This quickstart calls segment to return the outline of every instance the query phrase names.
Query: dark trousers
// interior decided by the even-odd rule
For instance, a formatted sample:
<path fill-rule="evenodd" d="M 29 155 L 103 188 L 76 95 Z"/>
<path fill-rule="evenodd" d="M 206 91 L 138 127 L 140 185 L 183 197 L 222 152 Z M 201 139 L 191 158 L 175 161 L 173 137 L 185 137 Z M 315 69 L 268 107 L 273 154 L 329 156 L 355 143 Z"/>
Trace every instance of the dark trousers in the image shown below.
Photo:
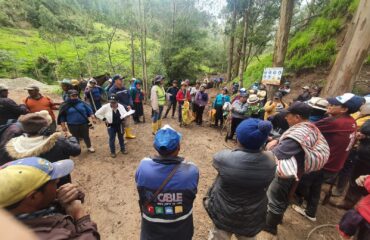
<path fill-rule="evenodd" d="M 50 123 L 49 128 L 52 133 L 56 132 L 57 125 L 55 120 L 53 120 L 51 124 Z"/>
<path fill-rule="evenodd" d="M 352 205 L 353 207 L 364 195 L 365 197 L 368 193 L 364 187 L 361 187 L 357 185 L 355 181 L 359 176 L 364 175 L 368 175 L 370 172 L 370 162 L 366 159 L 358 159 L 354 164 L 349 184 L 349 187 L 347 191 L 344 199 L 347 203 Z"/>
<path fill-rule="evenodd" d="M 143 115 L 143 106 L 142 102 L 136 103 L 135 102 L 133 103 L 135 112 L 133 115 L 134 122 L 136 122 L 136 123 L 140 121 L 139 119 L 141 115 L 142 117 Z"/>
<path fill-rule="evenodd" d="M 168 104 L 167 109 L 164 117 L 166 118 L 168 114 L 172 107 L 172 117 L 174 117 L 176 111 L 177 101 L 171 101 L 169 105 Z"/>
<path fill-rule="evenodd" d="M 341 170 L 338 175 L 338 179 L 337 183 L 336 188 L 339 193 L 343 193 L 351 177 L 351 173 L 356 160 L 356 157 L 357 153 L 356 149 L 352 149 L 342 169 Z"/>
<path fill-rule="evenodd" d="M 240 118 L 237 118 L 233 117 L 231 123 L 231 130 L 228 136 L 228 139 L 232 139 L 235 133 L 236 129 L 238 126 L 244 119 Z"/>
<path fill-rule="evenodd" d="M 107 128 L 109 137 L 109 145 L 111 153 L 115 154 L 115 142 L 116 134 L 119 141 L 120 149 L 121 150 L 125 150 L 125 147 L 123 135 L 123 130 L 121 125 L 119 126 L 111 126 Z"/>
<path fill-rule="evenodd" d="M 284 214 L 289 205 L 289 193 L 296 179 L 291 178 L 285 179 L 276 176 L 271 183 L 267 192 L 268 202 L 268 210 L 264 230 L 272 234 L 277 235 L 277 227 L 281 222 Z"/>
<path fill-rule="evenodd" d="M 179 123 L 182 123 L 182 111 L 183 103 L 179 103 L 178 108 L 178 119 Z"/>
<path fill-rule="evenodd" d="M 87 122 L 86 124 L 76 125 L 72 125 L 68 124 L 68 128 L 72 136 L 76 137 L 77 140 L 80 141 L 80 139 L 83 139 L 88 149 L 89 148 L 91 147 L 91 141 L 89 135 L 89 127 Z"/>
<path fill-rule="evenodd" d="M 296 191 L 297 196 L 302 198 L 303 197 L 307 202 L 306 214 L 311 217 L 315 217 L 317 209 L 320 199 L 321 187 L 324 182 L 328 182 L 333 183 L 338 173 L 329 172 L 324 170 L 319 170 L 321 171 L 316 171 L 302 176 Z"/>
<path fill-rule="evenodd" d="M 221 126 L 223 125 L 223 111 L 222 106 L 217 106 L 215 107 L 216 111 L 215 122 L 215 126 L 218 126 L 219 121 Z"/>
<path fill-rule="evenodd" d="M 196 123 L 200 125 L 202 124 L 203 120 L 202 121 L 203 114 L 205 107 L 206 106 L 201 106 L 195 105 L 196 119 Z"/>

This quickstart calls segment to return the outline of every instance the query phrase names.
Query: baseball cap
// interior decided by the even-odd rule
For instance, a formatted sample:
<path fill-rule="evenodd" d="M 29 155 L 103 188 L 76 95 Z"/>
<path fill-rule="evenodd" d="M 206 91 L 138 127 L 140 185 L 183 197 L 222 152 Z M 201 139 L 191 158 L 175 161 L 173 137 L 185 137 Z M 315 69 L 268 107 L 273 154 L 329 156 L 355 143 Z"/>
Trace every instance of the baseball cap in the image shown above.
<path fill-rule="evenodd" d="M 171 153 L 177 149 L 180 143 L 182 136 L 181 134 L 168 125 L 165 125 L 164 127 L 157 131 L 157 132 L 154 139 L 154 148 L 161 154 Z"/>
<path fill-rule="evenodd" d="M 309 86 L 306 86 L 302 87 L 302 89 L 309 90 L 311 88 Z"/>
<path fill-rule="evenodd" d="M 308 105 L 315 109 L 326 111 L 329 104 L 327 100 L 319 97 L 313 97 L 308 101 Z"/>
<path fill-rule="evenodd" d="M 68 90 L 68 95 L 70 96 L 74 95 L 78 95 L 78 91 L 74 89 L 70 89 L 72 90 Z"/>
<path fill-rule="evenodd" d="M 299 115 L 303 118 L 308 119 L 312 110 L 311 106 L 303 102 L 297 101 L 296 100 L 290 107 L 284 111 L 284 109 L 282 112 L 290 113 Z"/>
<path fill-rule="evenodd" d="M 26 87 L 25 90 L 39 90 L 39 87 L 35 85 L 30 85 Z"/>
<path fill-rule="evenodd" d="M 121 75 L 117 74 L 113 76 L 112 80 L 113 82 L 117 80 L 123 80 L 123 77 Z"/>
<path fill-rule="evenodd" d="M 52 163 L 45 159 L 37 157 L 30 157 L 28 158 L 19 159 L 8 163 L 0 167 L 0 207 L 6 207 L 18 202 L 23 199 L 29 194 L 40 187 L 47 182 L 53 180 L 63 177 L 71 173 L 74 167 L 74 162 L 69 159 L 59 161 Z"/>
<path fill-rule="evenodd" d="M 157 75 L 154 80 L 155 83 L 160 81 L 164 79 L 165 77 L 161 75 Z"/>
<path fill-rule="evenodd" d="M 365 98 L 358 96 L 352 93 L 344 93 L 343 95 L 335 97 L 328 98 L 327 101 L 328 101 L 330 105 L 337 105 L 335 106 L 341 105 L 347 108 L 348 108 L 348 113 L 351 114 L 357 112 L 361 106 L 366 102 Z"/>
<path fill-rule="evenodd" d="M 241 88 L 239 91 L 239 92 L 244 93 L 246 93 L 246 89 L 245 88 Z"/>
<path fill-rule="evenodd" d="M 108 102 L 117 102 L 117 98 L 116 95 L 113 95 L 109 96 L 108 100 L 110 101 Z"/>
<path fill-rule="evenodd" d="M 0 91 L 8 90 L 8 87 L 5 85 L 1 84 L 0 87 Z"/>

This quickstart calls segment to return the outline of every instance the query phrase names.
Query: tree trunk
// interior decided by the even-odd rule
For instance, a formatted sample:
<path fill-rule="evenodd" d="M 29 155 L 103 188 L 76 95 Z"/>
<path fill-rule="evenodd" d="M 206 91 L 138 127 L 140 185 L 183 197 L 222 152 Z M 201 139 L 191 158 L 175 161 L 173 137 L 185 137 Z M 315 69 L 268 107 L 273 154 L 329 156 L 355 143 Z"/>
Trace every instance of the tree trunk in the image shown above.
<path fill-rule="evenodd" d="M 117 26 L 115 26 L 112 31 L 111 35 L 109 36 L 107 40 L 108 50 L 108 56 L 109 62 L 113 72 L 115 72 L 115 69 L 112 61 L 111 50 L 114 38 L 117 28 Z"/>
<path fill-rule="evenodd" d="M 146 35 L 146 30 L 144 25 L 145 23 L 144 16 L 143 18 L 144 12 L 144 7 L 142 8 L 141 0 L 139 0 L 139 9 L 140 29 L 140 39 L 141 53 L 142 71 L 143 85 L 145 94 L 149 93 L 148 92 L 147 74 L 146 69 L 146 39 L 145 41 Z"/>
<path fill-rule="evenodd" d="M 132 77 L 135 77 L 135 54 L 134 37 L 133 30 L 131 29 L 130 33 L 130 37 L 131 45 L 130 43 L 131 51 L 131 69 Z"/>
<path fill-rule="evenodd" d="M 236 7 L 236 0 L 234 0 L 233 12 L 232 19 L 232 24 L 230 36 L 229 51 L 228 63 L 227 76 L 227 81 L 230 81 L 231 79 L 232 70 L 233 64 L 234 43 L 234 39 L 236 23 L 236 12 L 237 14 Z"/>
<path fill-rule="evenodd" d="M 235 63 L 233 68 L 232 75 L 232 79 L 233 79 L 239 75 L 240 60 L 242 52 L 243 39 L 243 36 L 241 36 L 236 49 L 236 59 L 232 61 Z"/>
<path fill-rule="evenodd" d="M 248 33 L 248 22 L 249 10 L 250 6 L 247 5 L 245 10 L 244 17 L 244 27 L 243 31 L 242 48 L 240 61 L 239 78 L 239 85 L 241 89 L 243 86 L 244 69 L 246 64 L 245 57 L 246 59 L 246 49 Z M 250 2 L 251 6 L 253 3 L 254 2 Z"/>
<path fill-rule="evenodd" d="M 357 79 L 362 66 L 365 59 L 368 55 L 370 48 L 370 2 L 367 0 L 361 0 L 357 10 L 351 22 L 345 37 L 344 43 L 337 56 L 334 64 L 327 78 L 327 83 L 322 93 L 323 97 L 340 95 L 341 94 L 352 91 L 355 80 Z"/>
<path fill-rule="evenodd" d="M 284 64 L 284 62 L 287 50 L 289 33 L 290 29 L 294 6 L 294 0 L 282 0 L 280 10 L 280 17 L 279 26 L 276 34 L 274 51 L 273 58 L 273 67 L 282 67 Z"/>

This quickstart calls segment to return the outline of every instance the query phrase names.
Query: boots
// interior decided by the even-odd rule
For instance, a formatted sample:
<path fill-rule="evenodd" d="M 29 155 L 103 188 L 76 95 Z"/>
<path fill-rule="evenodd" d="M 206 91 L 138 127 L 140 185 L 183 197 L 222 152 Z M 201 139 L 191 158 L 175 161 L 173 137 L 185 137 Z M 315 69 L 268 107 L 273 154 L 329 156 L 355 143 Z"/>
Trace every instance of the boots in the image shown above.
<path fill-rule="evenodd" d="M 162 120 L 161 119 L 157 121 L 158 125 L 157 129 L 160 129 L 162 125 Z"/>
<path fill-rule="evenodd" d="M 155 135 L 158 129 L 158 121 L 154 123 L 152 123 L 152 134 Z"/>
<path fill-rule="evenodd" d="M 128 139 L 132 139 L 136 138 L 136 136 L 132 134 L 131 130 L 133 129 L 129 128 L 125 128 L 125 137 Z"/>

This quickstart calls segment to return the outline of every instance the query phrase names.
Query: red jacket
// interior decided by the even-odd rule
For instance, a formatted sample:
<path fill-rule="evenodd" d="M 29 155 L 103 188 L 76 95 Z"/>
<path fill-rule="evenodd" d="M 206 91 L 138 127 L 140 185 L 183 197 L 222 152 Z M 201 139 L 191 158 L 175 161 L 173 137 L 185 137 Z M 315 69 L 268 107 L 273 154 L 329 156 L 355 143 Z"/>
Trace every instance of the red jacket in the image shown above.
<path fill-rule="evenodd" d="M 184 93 L 182 89 L 181 89 L 177 92 L 176 99 L 180 104 L 182 104 L 185 98 Z M 190 102 L 191 100 L 190 91 L 184 90 L 186 91 L 185 95 L 186 93 L 186 99 Z"/>
<path fill-rule="evenodd" d="M 364 187 L 367 191 L 369 194 L 361 199 L 357 205 L 356 209 L 364 219 L 366 219 L 367 222 L 370 223 L 370 176 L 368 176 L 365 181 L 364 186 Z"/>
<path fill-rule="evenodd" d="M 347 116 L 329 117 L 325 118 L 315 123 L 315 124 L 319 129 L 324 136 L 328 143 L 330 150 L 330 155 L 328 160 L 322 169 L 332 172 L 339 172 L 342 168 L 346 160 L 355 141 L 356 137 L 356 130 L 357 128 L 355 120 L 350 116 L 345 115 Z"/>

